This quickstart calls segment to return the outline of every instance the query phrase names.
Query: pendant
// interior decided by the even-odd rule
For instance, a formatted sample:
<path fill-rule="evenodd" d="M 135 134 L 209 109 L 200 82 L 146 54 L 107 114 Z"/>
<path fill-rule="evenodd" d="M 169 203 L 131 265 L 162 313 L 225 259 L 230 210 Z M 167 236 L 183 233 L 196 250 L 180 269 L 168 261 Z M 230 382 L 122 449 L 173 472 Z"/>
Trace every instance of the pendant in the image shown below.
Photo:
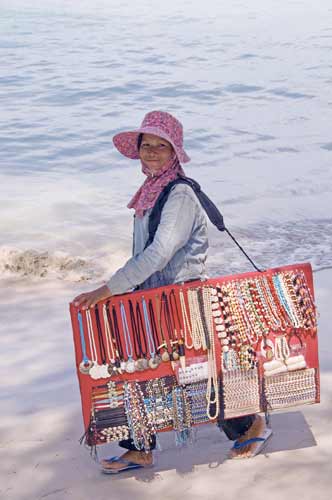
<path fill-rule="evenodd" d="M 96 362 L 91 368 L 89 372 L 89 375 L 95 380 L 99 379 L 100 377 L 99 366 Z"/>
<path fill-rule="evenodd" d="M 93 366 L 93 362 L 90 360 L 85 360 L 87 361 L 82 361 L 79 366 L 79 369 L 82 374 L 89 374 L 89 372 L 92 366 Z"/>
<path fill-rule="evenodd" d="M 168 352 L 169 351 L 164 351 L 161 356 L 162 361 L 164 362 L 168 362 L 170 360 L 170 356 Z"/>
<path fill-rule="evenodd" d="M 100 374 L 101 378 L 109 378 L 108 366 L 107 364 L 103 364 L 101 365 L 100 366 Z"/>
<path fill-rule="evenodd" d="M 178 352 L 177 350 L 173 350 L 172 353 L 172 359 L 175 361 L 179 360 L 179 356 L 180 357 Z"/>
<path fill-rule="evenodd" d="M 142 362 L 143 370 L 144 370 L 148 369 L 149 365 L 149 363 L 147 359 L 148 358 L 143 357 L 145 358 L 142 358 Z"/>
<path fill-rule="evenodd" d="M 107 366 L 107 368 L 109 376 L 113 376 L 114 373 L 115 375 L 116 370 L 117 370 L 115 365 L 111 363 Z"/>
<path fill-rule="evenodd" d="M 148 364 L 151 369 L 156 369 L 160 365 L 161 361 L 160 355 L 159 357 L 157 354 L 157 356 L 150 358 Z"/>
<path fill-rule="evenodd" d="M 135 371 L 135 361 L 132 359 L 128 359 L 128 360 L 125 364 L 125 371 L 128 373 L 134 373 Z"/>
<path fill-rule="evenodd" d="M 120 374 L 124 373 L 123 372 L 122 368 L 121 367 L 121 363 L 119 359 L 117 358 L 115 361 L 114 366 L 115 364 L 114 369 L 114 370 Z"/>
<path fill-rule="evenodd" d="M 120 368 L 122 372 L 126 371 L 126 363 L 123 359 L 122 361 L 121 359 Z"/>
<path fill-rule="evenodd" d="M 135 361 L 135 369 L 138 371 L 143 371 L 145 369 L 144 364 L 144 359 L 142 358 L 140 358 Z"/>
<path fill-rule="evenodd" d="M 186 368 L 186 365 L 185 356 L 180 356 L 180 364 L 183 371 L 185 372 Z"/>

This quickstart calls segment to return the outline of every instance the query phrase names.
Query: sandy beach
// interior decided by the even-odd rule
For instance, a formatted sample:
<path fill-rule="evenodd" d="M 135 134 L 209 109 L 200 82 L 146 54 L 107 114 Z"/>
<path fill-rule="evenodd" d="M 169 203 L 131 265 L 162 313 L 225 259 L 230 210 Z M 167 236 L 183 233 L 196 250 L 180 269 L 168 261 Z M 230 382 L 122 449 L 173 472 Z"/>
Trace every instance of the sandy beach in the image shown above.
<path fill-rule="evenodd" d="M 247 499 L 279 499 L 281 495 L 295 498 L 324 500 L 330 498 L 332 447 L 332 433 L 329 427 L 332 411 L 332 356 L 329 346 L 329 325 L 332 319 L 330 303 L 332 271 L 323 271 L 315 274 L 316 301 L 319 312 L 319 336 L 321 379 L 321 404 L 304 406 L 285 412 L 276 412 L 271 417 L 274 435 L 263 454 L 251 460 L 233 462 L 226 459 L 230 443 L 214 425 L 206 425 L 198 429 L 195 442 L 183 449 L 176 448 L 173 433 L 161 434 L 161 450 L 155 453 L 156 463 L 153 469 L 121 474 L 115 477 L 104 476 L 99 472 L 98 464 L 91 460 L 89 452 L 78 443 L 83 431 L 78 384 L 75 371 L 73 344 L 68 308 L 69 301 L 83 286 L 51 281 L 39 282 L 4 282 L 1 288 L 1 336 L 2 350 L 6 355 L 0 366 L 2 387 L 1 434 L 1 498 L 12 500 L 37 500 L 46 498 L 57 500 L 95 498 L 99 500 L 127 498 L 134 494 L 135 498 L 192 499 L 232 499 L 244 494 Z M 99 457 L 121 452 L 116 445 L 99 446 Z"/>

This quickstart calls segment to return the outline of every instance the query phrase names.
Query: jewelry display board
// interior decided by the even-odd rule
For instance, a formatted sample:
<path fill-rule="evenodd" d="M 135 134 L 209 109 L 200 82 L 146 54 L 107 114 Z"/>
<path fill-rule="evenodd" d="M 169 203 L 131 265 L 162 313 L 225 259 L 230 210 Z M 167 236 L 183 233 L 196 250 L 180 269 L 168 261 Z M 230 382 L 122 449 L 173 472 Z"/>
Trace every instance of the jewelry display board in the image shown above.
<path fill-rule="evenodd" d="M 86 442 L 90 445 L 100 444 L 114 440 L 133 438 L 138 448 L 146 448 L 152 435 L 157 432 L 174 429 L 180 441 L 196 425 L 266 411 L 319 402 L 319 369 L 316 312 L 311 264 L 296 264 L 257 272 L 253 272 L 138 291 L 112 297 L 87 310 L 80 310 L 70 303 L 77 371 L 80 388 Z"/>

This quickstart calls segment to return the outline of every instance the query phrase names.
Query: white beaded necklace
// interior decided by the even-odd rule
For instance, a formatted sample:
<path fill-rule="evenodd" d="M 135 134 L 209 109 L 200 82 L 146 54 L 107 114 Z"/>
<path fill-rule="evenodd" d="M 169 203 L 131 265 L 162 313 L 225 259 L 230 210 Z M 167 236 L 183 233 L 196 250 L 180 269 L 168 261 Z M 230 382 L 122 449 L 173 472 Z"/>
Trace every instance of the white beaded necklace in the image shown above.
<path fill-rule="evenodd" d="M 183 326 L 185 343 L 185 347 L 188 349 L 192 349 L 194 345 L 193 342 L 192 331 L 186 308 L 184 297 L 182 289 L 180 289 L 179 293 L 181 310 L 182 314 L 183 322 Z M 188 339 L 188 332 L 191 338 L 191 344 L 189 344 Z"/>
<path fill-rule="evenodd" d="M 204 311 L 209 334 L 210 346 L 208 350 L 208 379 L 206 396 L 207 402 L 207 415 L 210 420 L 217 418 L 219 411 L 219 399 L 218 378 L 216 360 L 214 327 L 213 316 L 211 306 L 211 295 L 209 287 L 203 287 L 203 299 Z M 211 416 L 211 404 L 215 404 L 215 414 Z M 214 390 L 214 399 L 210 398 Z"/>
<path fill-rule="evenodd" d="M 189 289 L 188 292 L 188 300 L 190 317 L 192 328 L 192 332 L 191 330 L 193 345 L 194 349 L 197 350 L 201 349 L 205 350 L 207 349 L 204 329 L 203 326 L 198 300 L 197 289 Z"/>

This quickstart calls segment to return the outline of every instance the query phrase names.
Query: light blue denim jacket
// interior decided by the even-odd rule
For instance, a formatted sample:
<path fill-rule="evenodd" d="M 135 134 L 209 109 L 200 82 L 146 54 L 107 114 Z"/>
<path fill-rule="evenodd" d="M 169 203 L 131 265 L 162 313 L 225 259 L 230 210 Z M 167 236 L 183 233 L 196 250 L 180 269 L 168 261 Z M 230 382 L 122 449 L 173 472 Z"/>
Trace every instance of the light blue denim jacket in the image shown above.
<path fill-rule="evenodd" d="M 139 285 L 139 288 L 152 288 L 169 284 L 182 282 L 194 279 L 206 279 L 205 270 L 205 263 L 207 256 L 208 242 L 206 214 L 192 188 L 184 184 L 178 184 L 172 189 L 162 211 L 160 223 L 154 237 L 152 244 L 144 249 L 148 236 L 148 222 L 151 209 L 147 211 L 142 218 L 134 217 L 134 234 L 133 255 L 122 268 L 117 271 L 106 284 L 113 295 L 125 293 Z"/>

